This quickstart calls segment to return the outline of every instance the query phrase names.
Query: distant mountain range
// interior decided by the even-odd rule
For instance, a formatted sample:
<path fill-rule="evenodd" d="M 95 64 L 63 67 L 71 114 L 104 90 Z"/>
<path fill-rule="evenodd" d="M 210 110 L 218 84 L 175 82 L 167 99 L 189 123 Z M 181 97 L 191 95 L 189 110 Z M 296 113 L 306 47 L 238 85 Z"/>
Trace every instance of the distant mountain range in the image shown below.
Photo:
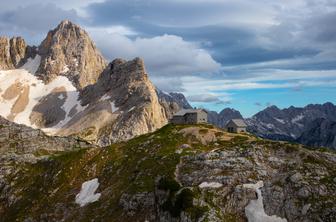
<path fill-rule="evenodd" d="M 311 104 L 301 108 L 291 106 L 291 107 L 284 109 L 279 109 L 278 107 L 274 106 L 269 107 L 262 111 L 256 114 L 251 118 L 246 119 L 248 126 L 248 131 L 264 138 L 275 140 L 280 140 L 291 141 L 313 146 L 324 146 L 334 148 L 336 148 L 336 136 L 335 131 L 333 128 L 336 122 L 336 106 L 331 103 L 326 103 L 321 105 L 317 104 Z"/>
<path fill-rule="evenodd" d="M 320 118 L 318 118 L 313 121 L 309 123 L 307 128 L 296 141 L 300 143 L 308 145 L 308 146 L 319 147 L 319 146 L 328 147 L 336 149 L 336 122 L 326 119 Z"/>
<path fill-rule="evenodd" d="M 259 112 L 250 118 L 246 118 L 245 120 L 248 126 L 248 131 L 260 137 L 273 140 L 278 140 L 296 142 L 306 145 L 317 147 L 327 147 L 336 149 L 336 106 L 329 102 L 324 104 L 311 104 L 302 108 L 292 106 L 285 109 L 280 109 L 275 106 L 271 106 Z M 226 108 L 218 113 L 217 112 L 208 110 L 208 122 L 217 126 L 223 128 L 229 120 L 237 118 L 243 118 L 240 112 L 231 108 Z M 183 95 L 179 93 L 179 97 L 175 97 L 176 104 L 184 104 L 175 109 L 192 107 L 186 101 Z M 184 99 L 181 101 L 176 101 L 180 98 Z"/>

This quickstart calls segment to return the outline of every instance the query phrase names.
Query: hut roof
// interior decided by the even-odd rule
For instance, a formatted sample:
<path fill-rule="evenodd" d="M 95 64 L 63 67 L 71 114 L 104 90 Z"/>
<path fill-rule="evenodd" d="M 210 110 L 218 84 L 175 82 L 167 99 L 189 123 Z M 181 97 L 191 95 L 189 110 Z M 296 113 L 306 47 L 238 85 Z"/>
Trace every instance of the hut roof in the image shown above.
<path fill-rule="evenodd" d="M 247 127 L 247 126 L 244 120 L 242 119 L 231 119 L 228 123 L 232 122 L 238 127 Z"/>
<path fill-rule="evenodd" d="M 174 114 L 174 116 L 183 116 L 188 113 L 195 113 L 206 112 L 205 110 L 201 109 L 183 109 Z"/>

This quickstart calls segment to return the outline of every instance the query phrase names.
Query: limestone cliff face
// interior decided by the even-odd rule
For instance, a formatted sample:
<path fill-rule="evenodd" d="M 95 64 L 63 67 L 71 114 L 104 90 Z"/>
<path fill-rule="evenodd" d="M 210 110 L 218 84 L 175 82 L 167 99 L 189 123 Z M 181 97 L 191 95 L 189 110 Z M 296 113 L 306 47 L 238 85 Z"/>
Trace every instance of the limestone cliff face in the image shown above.
<path fill-rule="evenodd" d="M 93 140 L 100 145 L 107 145 L 117 141 L 126 140 L 145 133 L 152 132 L 166 124 L 167 120 L 164 109 L 159 103 L 155 88 L 148 78 L 145 68 L 143 60 L 139 58 L 127 62 L 120 59 L 115 60 L 109 64 L 100 77 L 97 83 L 84 88 L 80 95 L 83 106 L 88 106 L 85 110 L 74 117 L 65 128 L 60 132 L 62 135 L 77 134 L 88 140 Z"/>
<path fill-rule="evenodd" d="M 112 127 L 110 131 L 101 130 L 100 135 L 99 144 L 107 144 L 114 141 L 119 138 L 131 138 L 135 136 L 154 131 L 167 123 L 167 119 L 165 115 L 165 110 L 159 103 L 155 88 L 148 78 L 145 68 L 143 60 L 139 58 L 137 58 L 128 62 L 118 60 L 110 64 L 110 69 L 111 87 L 110 92 L 115 95 L 124 95 L 124 97 L 115 98 L 115 105 L 121 109 L 121 114 L 120 116 Z"/>
<path fill-rule="evenodd" d="M 86 32 L 78 26 L 70 22 L 65 20 L 58 25 L 54 30 L 50 31 L 39 47 L 39 54 L 43 57 L 37 73 L 45 82 L 49 82 L 59 75 L 63 75 L 69 78 L 74 84 L 76 88 L 81 89 L 88 85 L 92 84 L 96 82 L 101 72 L 103 71 L 107 64 L 101 53 L 97 50 L 94 44 Z"/>
<path fill-rule="evenodd" d="M 160 103 L 154 86 L 150 81 L 146 72 L 143 60 L 139 58 L 127 62 L 119 58 L 108 64 L 98 51 L 86 32 L 78 26 L 68 21 L 63 21 L 53 30 L 49 32 L 46 38 L 35 52 L 31 48 L 26 46 L 22 39 L 11 40 L 3 39 L 2 64 L 7 67 L 0 69 L 0 103 L 3 107 L 0 111 L 0 115 L 14 122 L 36 128 L 53 135 L 62 136 L 77 135 L 86 140 L 101 145 L 108 145 L 117 141 L 126 140 L 142 134 L 152 132 L 167 123 L 166 110 Z M 15 69 L 18 65 L 21 69 Z M 14 69 L 5 71 L 3 69 Z"/>
<path fill-rule="evenodd" d="M 14 37 L 10 39 L 6 37 L 0 37 L 0 69 L 5 70 L 17 68 L 20 64 L 21 65 L 23 61 L 26 56 L 28 49 L 27 51 L 27 46 L 23 38 L 19 37 Z"/>

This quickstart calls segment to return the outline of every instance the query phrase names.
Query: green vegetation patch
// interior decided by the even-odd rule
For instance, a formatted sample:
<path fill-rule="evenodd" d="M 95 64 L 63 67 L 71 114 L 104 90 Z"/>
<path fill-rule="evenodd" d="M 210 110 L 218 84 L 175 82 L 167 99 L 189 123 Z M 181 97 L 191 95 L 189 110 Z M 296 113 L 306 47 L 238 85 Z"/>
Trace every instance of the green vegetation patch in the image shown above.
<path fill-rule="evenodd" d="M 231 139 L 234 143 L 245 143 L 249 138 L 246 136 L 242 136 L 238 135 L 240 136 L 235 136 L 235 137 Z"/>

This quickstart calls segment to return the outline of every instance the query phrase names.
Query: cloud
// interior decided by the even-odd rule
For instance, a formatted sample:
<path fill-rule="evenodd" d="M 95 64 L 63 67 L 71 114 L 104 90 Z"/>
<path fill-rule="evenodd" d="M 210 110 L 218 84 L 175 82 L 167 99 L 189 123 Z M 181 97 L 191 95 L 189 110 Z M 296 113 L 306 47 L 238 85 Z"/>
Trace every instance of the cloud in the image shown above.
<path fill-rule="evenodd" d="M 319 3 L 310 0 L 290 1 L 271 1 L 259 0 L 251 2 L 246 0 L 230 1 L 212 0 L 208 1 L 200 0 L 181 0 L 177 1 L 149 0 L 145 2 L 134 0 L 126 1 L 118 0 L 108 1 L 91 4 L 87 7 L 88 14 L 92 15 L 92 24 L 101 25 L 121 24 L 130 27 L 135 30 L 141 35 L 148 36 L 162 35 L 166 33 L 181 36 L 188 41 L 202 42 L 202 46 L 209 49 L 214 59 L 224 66 L 239 66 L 245 64 L 251 64 L 287 60 L 291 60 L 291 63 L 283 63 L 281 68 L 290 69 L 317 69 L 328 66 L 335 66 L 336 60 L 330 61 L 331 56 L 315 60 L 316 56 L 332 49 L 331 44 L 336 43 L 334 22 L 336 10 L 335 4 L 330 1 L 319 1 Z M 312 66 L 309 60 L 315 61 Z M 305 60 L 298 60 L 298 58 L 305 58 Z M 329 59 L 327 65 L 325 59 Z"/>
<path fill-rule="evenodd" d="M 185 91 L 183 84 L 180 78 L 178 77 L 173 77 L 161 76 L 163 77 L 157 76 L 153 76 L 152 75 L 151 80 L 154 84 L 157 87 L 161 90 L 162 90 L 166 92 L 180 92 L 184 93 Z"/>
<path fill-rule="evenodd" d="M 233 103 L 230 101 L 223 101 L 221 100 L 217 102 L 214 104 L 219 105 L 229 105 Z"/>
<path fill-rule="evenodd" d="M 217 96 L 210 94 L 200 94 L 198 95 L 192 95 L 187 97 L 187 99 L 191 102 L 202 102 L 206 103 L 221 102 L 221 101 Z"/>
<path fill-rule="evenodd" d="M 255 102 L 254 105 L 259 107 L 264 106 L 259 102 Z"/>
<path fill-rule="evenodd" d="M 194 74 L 209 73 L 218 71 L 220 67 L 220 64 L 216 62 L 208 52 L 200 47 L 197 43 L 189 42 L 178 36 L 172 35 L 165 35 L 148 38 L 137 37 L 133 40 L 129 35 L 133 35 L 133 32 L 129 30 L 128 36 L 119 33 L 109 33 L 94 29 L 89 29 L 90 34 L 92 35 L 97 45 L 102 51 L 103 54 L 110 60 L 119 57 L 126 59 L 132 59 L 135 57 L 142 57 L 144 60 L 148 71 L 151 76 L 160 77 L 164 76 L 169 77 L 176 76 L 176 77 Z"/>
<path fill-rule="evenodd" d="M 27 1 L 17 0 L 12 0 L 6 4 L 2 4 L 0 10 L 1 11 L 5 11 L 12 10 L 19 7 L 25 7 L 29 5 L 35 5 L 39 4 L 40 5 L 42 4 L 55 3 L 55 0 L 31 0 Z M 78 10 L 79 9 L 87 6 L 90 4 L 97 3 L 101 3 L 105 1 L 103 0 L 70 0 L 72 1 L 66 0 L 58 0 L 57 2 L 57 6 L 63 9 L 74 9 Z"/>
<path fill-rule="evenodd" d="M 119 22 L 125 25 L 135 24 L 140 22 L 143 23 L 156 24 L 162 26 L 177 26 L 181 27 L 200 26 L 210 25 L 215 23 L 218 24 L 254 24 L 263 25 L 272 23 L 274 14 L 274 10 L 271 5 L 264 4 L 264 1 L 256 1 L 252 2 L 239 0 L 235 1 L 207 0 L 174 0 L 170 1 L 160 0 L 149 0 L 145 1 L 131 0 L 127 1 L 121 0 L 108 0 L 101 3 L 95 3 L 88 6 L 87 9 L 94 19 L 93 22 L 97 24 L 112 25 Z"/>
<path fill-rule="evenodd" d="M 64 10 L 51 3 L 46 4 L 35 4 L 22 7 L 19 7 L 14 10 L 8 11 L 1 14 L 1 19 L 2 23 L 5 23 L 16 28 L 21 29 L 37 31 L 43 31 L 57 25 L 60 21 L 65 19 L 69 19 L 75 22 L 78 18 L 75 10 Z"/>
<path fill-rule="evenodd" d="M 0 11 L 0 35 L 19 35 L 25 37 L 29 42 L 33 42 L 34 44 L 38 44 L 41 39 L 46 35 L 47 31 L 56 26 L 60 21 L 65 19 L 69 19 L 75 22 L 79 19 L 75 10 L 65 10 L 60 8 L 53 3 L 43 4 L 45 3 L 36 4 L 20 6 L 14 9 L 5 11 Z"/>
<path fill-rule="evenodd" d="M 235 78 L 225 77 L 212 79 L 207 77 L 186 76 L 181 78 L 182 80 L 182 87 L 187 95 L 212 94 L 220 98 L 225 97 L 230 99 L 224 101 L 231 101 L 234 93 L 245 91 L 254 91 L 262 89 L 282 89 L 295 90 L 312 87 L 333 87 L 336 83 L 336 70 L 320 71 L 306 71 L 284 70 L 268 70 L 268 71 L 259 75 L 253 75 L 249 78 Z"/>

